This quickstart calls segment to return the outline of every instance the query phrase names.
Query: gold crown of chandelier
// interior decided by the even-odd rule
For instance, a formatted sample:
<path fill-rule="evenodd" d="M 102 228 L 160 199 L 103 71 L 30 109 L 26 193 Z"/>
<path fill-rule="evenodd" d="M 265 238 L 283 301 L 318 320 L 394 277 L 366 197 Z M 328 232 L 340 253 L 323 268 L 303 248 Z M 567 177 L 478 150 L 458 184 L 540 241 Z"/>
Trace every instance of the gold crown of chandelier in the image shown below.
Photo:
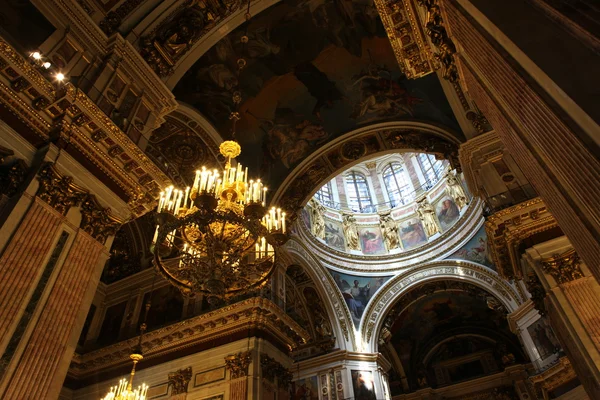
<path fill-rule="evenodd" d="M 241 153 L 240 145 L 234 141 L 224 141 L 220 147 L 220 153 L 228 159 L 221 176 L 218 170 L 209 170 L 204 167 L 197 171 L 193 187 L 180 190 L 170 187 L 161 194 L 157 211 L 157 226 L 153 241 L 154 261 L 160 272 L 172 283 L 188 295 L 199 293 L 205 294 L 213 301 L 254 289 L 265 283 L 273 272 L 275 250 L 286 242 L 286 214 L 279 209 L 274 207 L 269 210 L 265 207 L 267 189 L 261 180 L 248 180 L 248 170 L 238 163 L 234 165 L 231 161 Z"/>

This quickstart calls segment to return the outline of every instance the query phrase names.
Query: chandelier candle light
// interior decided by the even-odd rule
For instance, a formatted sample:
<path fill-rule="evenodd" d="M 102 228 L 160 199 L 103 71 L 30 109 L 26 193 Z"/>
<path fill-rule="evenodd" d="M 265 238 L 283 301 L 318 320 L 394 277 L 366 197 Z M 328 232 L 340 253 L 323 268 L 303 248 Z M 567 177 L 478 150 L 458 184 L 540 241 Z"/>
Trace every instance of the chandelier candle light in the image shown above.
<path fill-rule="evenodd" d="M 196 172 L 193 186 L 183 190 L 169 187 L 161 194 L 156 216 L 157 225 L 153 240 L 154 261 L 160 272 L 186 295 L 205 294 L 213 302 L 260 287 L 268 280 L 274 268 L 275 250 L 287 241 L 286 214 L 276 207 L 266 210 L 267 189 L 261 180 L 248 180 L 248 169 L 233 161 L 242 150 L 236 141 L 224 141 L 220 147 L 220 152 L 227 160 L 223 173 L 203 167 Z"/>
<path fill-rule="evenodd" d="M 140 354 L 134 353 L 130 357 L 133 361 L 133 367 L 129 381 L 126 379 L 121 379 L 118 385 L 110 388 L 110 392 L 101 400 L 146 400 L 148 388 L 147 384 L 143 384 L 134 390 L 132 389 L 132 385 L 135 373 L 136 364 L 144 357 Z"/>

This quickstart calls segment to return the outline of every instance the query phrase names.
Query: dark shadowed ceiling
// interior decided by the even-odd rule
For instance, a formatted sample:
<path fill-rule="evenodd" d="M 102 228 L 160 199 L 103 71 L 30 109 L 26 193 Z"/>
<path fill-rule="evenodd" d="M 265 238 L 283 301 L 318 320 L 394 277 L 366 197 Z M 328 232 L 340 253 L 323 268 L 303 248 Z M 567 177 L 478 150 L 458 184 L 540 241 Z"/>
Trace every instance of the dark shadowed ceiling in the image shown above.
<path fill-rule="evenodd" d="M 177 99 L 192 105 L 214 125 L 224 138 L 228 138 L 230 125 L 229 116 L 234 107 L 232 96 L 234 91 L 241 91 L 243 99 L 240 110 L 242 120 L 238 123 L 237 138 L 242 145 L 241 161 L 276 187 L 294 167 L 317 148 L 340 135 L 365 125 L 392 120 L 423 120 L 459 130 L 435 73 L 417 80 L 407 80 L 400 71 L 389 42 L 372 1 L 320 0 L 315 1 L 289 0 L 272 6 L 223 38 L 188 71 L 174 90 Z M 247 65 L 239 75 L 237 60 L 241 57 L 247 60 Z M 248 45 L 240 43 L 247 29 Z"/>

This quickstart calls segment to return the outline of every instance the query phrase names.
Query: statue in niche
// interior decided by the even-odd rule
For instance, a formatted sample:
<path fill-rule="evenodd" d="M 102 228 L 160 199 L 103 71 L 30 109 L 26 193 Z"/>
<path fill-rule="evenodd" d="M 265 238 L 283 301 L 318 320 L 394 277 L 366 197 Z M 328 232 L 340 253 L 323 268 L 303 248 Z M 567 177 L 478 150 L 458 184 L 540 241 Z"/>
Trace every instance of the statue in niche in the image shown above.
<path fill-rule="evenodd" d="M 460 183 L 458 178 L 454 172 L 450 171 L 446 177 L 447 186 L 446 190 L 448 195 L 453 198 L 455 202 L 459 209 L 461 209 L 468 203 L 467 198 L 465 192 Z"/>
<path fill-rule="evenodd" d="M 417 212 L 423 224 L 426 233 L 428 237 L 432 236 L 436 233 L 440 231 L 440 229 L 435 219 L 435 211 L 433 207 L 425 197 L 422 200 L 418 202 L 418 207 Z"/>
<path fill-rule="evenodd" d="M 311 204 L 311 215 L 312 225 L 311 229 L 314 236 L 320 239 L 325 239 L 325 224 L 324 217 L 325 207 L 315 200 L 311 198 L 310 206 Z"/>
<path fill-rule="evenodd" d="M 380 215 L 380 225 L 386 247 L 387 247 L 388 251 L 393 249 L 398 248 L 399 242 L 398 231 L 398 227 L 396 223 L 392 218 L 389 211 L 388 213 Z"/>
<path fill-rule="evenodd" d="M 347 246 L 349 250 L 355 250 L 360 251 L 359 237 L 355 217 L 351 214 L 343 214 L 343 227 L 344 233 L 346 240 Z"/>

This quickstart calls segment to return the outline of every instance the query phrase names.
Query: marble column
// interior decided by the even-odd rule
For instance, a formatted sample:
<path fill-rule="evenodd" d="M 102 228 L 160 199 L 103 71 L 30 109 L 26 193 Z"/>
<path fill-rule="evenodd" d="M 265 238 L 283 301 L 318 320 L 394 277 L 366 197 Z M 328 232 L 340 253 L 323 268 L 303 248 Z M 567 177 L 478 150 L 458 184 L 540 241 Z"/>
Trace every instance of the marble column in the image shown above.
<path fill-rule="evenodd" d="M 566 237 L 561 237 L 534 246 L 526 251 L 523 260 L 537 275 L 545 293 L 544 303 L 548 317 L 552 326 L 574 369 L 588 394 L 592 398 L 600 398 L 600 325 L 598 319 L 598 310 L 600 310 L 600 286 L 586 265 L 578 257 Z"/>
<path fill-rule="evenodd" d="M 57 376 L 57 372 L 60 368 L 69 347 L 68 343 L 71 335 L 80 310 L 82 302 L 90 283 L 92 276 L 100 276 L 97 272 L 99 261 L 106 251 L 105 247 L 80 229 L 77 233 L 73 243 L 53 285 L 45 290 L 49 292 L 35 323 L 28 333 L 28 339 L 19 344 L 18 357 L 14 357 L 7 371 L 6 383 L 3 387 L 2 397 L 14 399 L 28 399 L 57 398 L 60 388 L 54 393 L 49 392 L 50 387 L 58 380 L 62 381 L 65 376 Z"/>
<path fill-rule="evenodd" d="M 57 234 L 62 218 L 60 214 L 36 197 L 27 213 L 0 257 L 0 322 L 0 353 L 4 353 L 22 314 L 42 273 L 43 266 L 58 239 Z"/>
<path fill-rule="evenodd" d="M 531 66 L 531 60 L 524 54 L 468 0 L 440 0 L 445 28 L 459 50 L 453 57 L 459 69 L 461 82 L 492 125 L 500 138 L 557 220 L 581 256 L 585 260 L 596 277 L 600 279 L 600 205 L 595 199 L 600 198 L 600 161 L 579 137 L 577 125 L 564 116 L 566 109 L 560 108 L 544 89 L 553 89 L 554 85 L 548 77 Z M 543 88 L 535 81 L 547 83 Z"/>

